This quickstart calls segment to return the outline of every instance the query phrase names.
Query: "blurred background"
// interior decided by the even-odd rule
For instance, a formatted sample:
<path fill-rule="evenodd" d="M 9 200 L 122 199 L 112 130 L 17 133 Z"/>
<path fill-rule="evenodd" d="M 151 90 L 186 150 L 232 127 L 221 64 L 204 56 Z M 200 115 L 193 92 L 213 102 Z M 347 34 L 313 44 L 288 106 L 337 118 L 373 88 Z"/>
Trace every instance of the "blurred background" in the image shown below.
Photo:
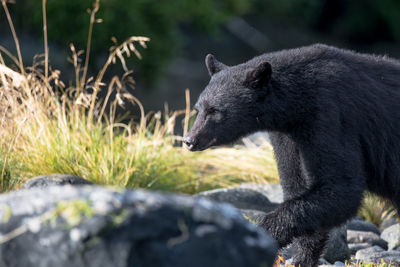
<path fill-rule="evenodd" d="M 151 37 L 147 50 L 140 50 L 144 58 L 140 61 L 133 57 L 127 64 L 133 69 L 136 86 L 134 93 L 142 102 L 146 110 L 164 110 L 164 106 L 167 101 L 170 110 L 182 109 L 185 105 L 184 89 L 191 89 L 192 104 L 209 80 L 204 63 L 205 54 L 211 53 L 224 63 L 230 65 L 237 64 L 265 52 L 301 46 L 319 42 L 368 53 L 385 54 L 400 59 L 400 0 L 214 0 L 102 0 L 97 17 L 103 19 L 103 23 L 94 25 L 91 65 L 92 75 L 95 75 L 105 62 L 113 35 L 121 42 L 133 35 Z M 66 84 L 75 77 L 73 67 L 67 60 L 70 55 L 69 43 L 73 43 L 79 49 L 85 49 L 89 24 L 89 16 L 87 9 L 92 7 L 93 0 L 47 0 L 48 29 L 50 44 L 50 62 L 53 67 L 62 71 L 62 78 Z M 39 0 L 16 0 L 14 4 L 9 5 L 21 43 L 25 65 L 32 64 L 33 55 L 43 52 L 42 6 Z M 15 52 L 11 34 L 4 13 L 0 11 L 0 44 Z M 122 73 L 122 68 L 117 64 L 109 74 Z"/>

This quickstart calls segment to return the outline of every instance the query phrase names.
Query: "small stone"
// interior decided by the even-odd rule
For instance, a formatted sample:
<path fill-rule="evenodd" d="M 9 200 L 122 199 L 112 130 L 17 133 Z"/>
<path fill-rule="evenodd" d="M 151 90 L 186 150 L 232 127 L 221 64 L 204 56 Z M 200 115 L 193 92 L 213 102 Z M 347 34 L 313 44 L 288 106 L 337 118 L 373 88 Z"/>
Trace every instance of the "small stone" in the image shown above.
<path fill-rule="evenodd" d="M 345 263 L 340 261 L 336 261 L 335 263 L 334 261 L 334 266 L 345 266 Z"/>
<path fill-rule="evenodd" d="M 318 262 L 318 264 L 321 264 L 330 265 L 332 264 L 325 259 L 324 258 L 320 258 Z"/>
<path fill-rule="evenodd" d="M 356 253 L 355 257 L 357 260 L 361 260 L 366 262 L 370 262 L 379 263 L 383 260 L 387 263 L 395 263 L 399 264 L 400 262 L 400 251 L 386 251 L 381 248 L 382 247 L 376 246 L 374 246 L 369 248 L 360 250 Z"/>
<path fill-rule="evenodd" d="M 43 175 L 32 178 L 28 180 L 24 183 L 22 187 L 23 189 L 36 188 L 46 188 L 50 186 L 61 185 L 93 185 L 94 183 L 83 178 L 76 176 L 68 174 L 52 174 L 48 175 Z"/>
<path fill-rule="evenodd" d="M 388 242 L 388 248 L 389 250 L 393 250 L 399 247 L 400 247 L 400 223 L 398 223 L 387 228 L 382 232 L 381 237 L 381 238 L 387 242 Z"/>
<path fill-rule="evenodd" d="M 242 209 L 248 209 L 261 211 L 265 212 L 269 212 L 275 209 L 278 205 L 278 204 L 270 202 L 266 196 L 259 192 L 255 190 L 247 188 L 233 187 L 235 188 L 224 188 L 201 192 L 197 196 L 220 202 L 230 203 L 237 208 Z"/>
<path fill-rule="evenodd" d="M 333 266 L 332 264 L 325 259 L 324 258 L 320 258 L 318 261 L 318 265 L 321 266 Z"/>
<path fill-rule="evenodd" d="M 241 188 L 246 188 L 258 191 L 259 192 L 266 196 L 272 203 L 276 203 L 278 204 L 282 203 L 284 199 L 283 194 L 283 190 L 280 184 L 261 184 L 249 183 L 245 183 L 238 186 Z"/>
<path fill-rule="evenodd" d="M 359 231 L 372 232 L 377 234 L 380 235 L 380 232 L 378 228 L 375 224 L 356 218 L 351 220 L 345 225 L 347 226 L 347 230 L 352 230 Z"/>
<path fill-rule="evenodd" d="M 387 242 L 381 238 L 380 237 L 380 236 L 372 232 L 357 231 L 351 230 L 347 230 L 347 242 L 350 243 L 368 243 L 372 245 L 376 245 L 381 247 L 385 249 L 387 249 Z"/>
<path fill-rule="evenodd" d="M 371 247 L 372 245 L 368 243 L 352 243 L 348 244 L 349 249 L 351 254 L 353 255 L 359 250 L 365 249 Z"/>
<path fill-rule="evenodd" d="M 400 222 L 400 220 L 392 217 L 390 217 L 385 219 L 384 219 L 380 225 L 379 228 L 381 232 L 382 232 L 387 228 L 391 226 Z"/>

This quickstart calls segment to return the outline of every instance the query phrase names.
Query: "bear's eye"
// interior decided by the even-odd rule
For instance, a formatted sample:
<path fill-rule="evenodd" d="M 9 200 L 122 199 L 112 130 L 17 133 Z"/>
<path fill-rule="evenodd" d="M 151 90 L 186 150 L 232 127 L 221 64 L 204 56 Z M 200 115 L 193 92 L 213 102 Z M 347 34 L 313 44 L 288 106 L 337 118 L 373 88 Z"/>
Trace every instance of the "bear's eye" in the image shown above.
<path fill-rule="evenodd" d="M 205 111 L 207 111 L 206 115 L 209 119 L 210 117 L 216 122 L 221 122 L 222 118 L 223 120 L 223 115 L 221 111 L 217 109 L 213 108 L 209 108 Z"/>
<path fill-rule="evenodd" d="M 211 115 L 212 114 L 216 113 L 218 110 L 212 107 L 209 107 L 207 110 L 207 114 Z"/>

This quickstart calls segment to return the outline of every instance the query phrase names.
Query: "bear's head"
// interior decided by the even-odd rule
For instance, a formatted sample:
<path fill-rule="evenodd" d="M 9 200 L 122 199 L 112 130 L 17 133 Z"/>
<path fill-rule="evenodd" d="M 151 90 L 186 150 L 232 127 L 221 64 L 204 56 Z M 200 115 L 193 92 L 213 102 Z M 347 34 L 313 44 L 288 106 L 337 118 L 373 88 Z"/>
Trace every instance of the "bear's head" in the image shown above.
<path fill-rule="evenodd" d="M 197 112 L 197 116 L 192 127 L 183 140 L 189 150 L 194 151 L 204 150 L 212 146 L 222 145 L 231 143 L 244 136 L 258 130 L 265 130 L 266 126 L 266 121 L 265 114 L 269 112 L 266 103 L 270 94 L 270 81 L 272 73 L 271 65 L 267 62 L 259 62 L 251 65 L 243 64 L 230 67 L 225 65 L 214 58 L 214 56 L 209 54 L 206 58 L 206 65 L 211 78 L 210 82 L 201 94 L 194 108 Z"/>

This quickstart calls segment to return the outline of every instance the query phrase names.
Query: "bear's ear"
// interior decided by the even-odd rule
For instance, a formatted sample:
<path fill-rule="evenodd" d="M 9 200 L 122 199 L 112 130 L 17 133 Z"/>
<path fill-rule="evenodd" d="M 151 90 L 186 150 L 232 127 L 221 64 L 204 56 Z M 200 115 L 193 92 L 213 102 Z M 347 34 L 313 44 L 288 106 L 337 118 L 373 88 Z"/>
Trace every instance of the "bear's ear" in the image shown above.
<path fill-rule="evenodd" d="M 246 85 L 252 88 L 256 89 L 261 88 L 267 83 L 268 83 L 271 77 L 272 72 L 272 68 L 269 62 L 264 62 L 260 64 L 255 68 L 249 71 L 246 76 Z"/>
<path fill-rule="evenodd" d="M 220 62 L 216 59 L 215 58 L 212 54 L 208 54 L 206 57 L 205 62 L 206 66 L 211 77 L 212 76 L 217 73 L 223 69 L 227 67 L 227 66 Z"/>

